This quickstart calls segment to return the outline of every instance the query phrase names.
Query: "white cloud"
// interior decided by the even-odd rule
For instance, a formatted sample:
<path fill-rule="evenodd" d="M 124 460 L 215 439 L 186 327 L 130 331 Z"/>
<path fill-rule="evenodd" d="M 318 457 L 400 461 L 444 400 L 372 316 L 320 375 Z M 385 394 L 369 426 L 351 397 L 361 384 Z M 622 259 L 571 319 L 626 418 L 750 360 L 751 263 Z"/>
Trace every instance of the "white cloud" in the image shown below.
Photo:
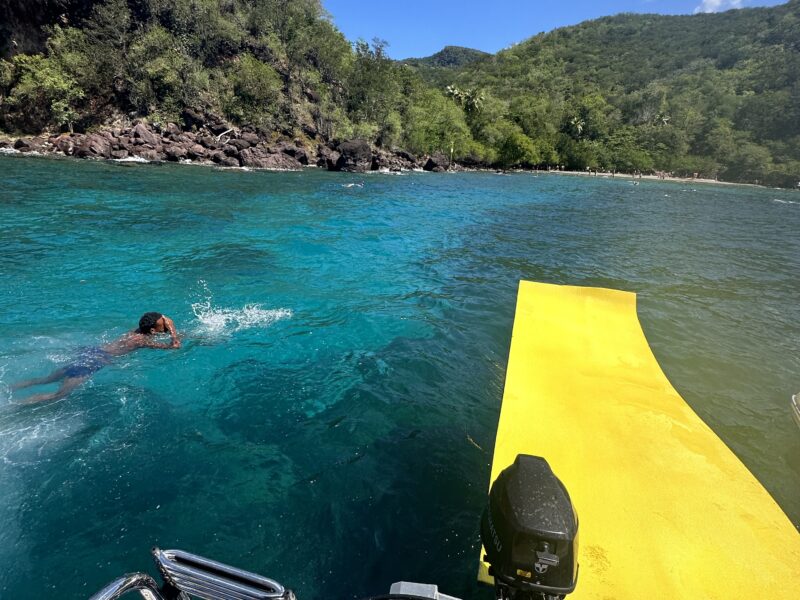
<path fill-rule="evenodd" d="M 744 0 L 702 0 L 701 4 L 695 8 L 694 13 L 708 13 L 719 12 L 731 9 L 741 8 Z"/>

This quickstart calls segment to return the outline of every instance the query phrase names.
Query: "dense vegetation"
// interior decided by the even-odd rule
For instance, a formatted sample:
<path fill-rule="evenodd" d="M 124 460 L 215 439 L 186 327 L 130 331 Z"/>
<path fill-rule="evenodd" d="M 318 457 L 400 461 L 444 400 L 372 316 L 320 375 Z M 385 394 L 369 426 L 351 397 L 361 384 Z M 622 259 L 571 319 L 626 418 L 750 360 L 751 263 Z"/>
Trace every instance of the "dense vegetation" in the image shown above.
<path fill-rule="evenodd" d="M 0 127 L 8 132 L 99 128 L 142 117 L 152 121 L 179 121 L 186 106 L 217 113 L 233 123 L 316 141 L 360 137 L 386 148 L 402 148 L 420 154 L 438 151 L 468 164 L 515 166 L 563 165 L 571 169 L 657 170 L 794 187 L 800 177 L 800 0 L 772 8 L 680 17 L 620 15 L 540 35 L 492 56 L 453 47 L 428 60 L 390 61 L 383 41 L 349 43 L 335 27 L 317 0 L 8 0 L 0 10 L 0 53 Z"/>
<path fill-rule="evenodd" d="M 481 59 L 488 58 L 490 54 L 478 50 L 456 46 L 445 46 L 442 50 L 428 57 L 422 58 L 415 58 L 403 59 L 402 63 L 417 67 L 436 67 L 455 68 L 465 66 Z"/>

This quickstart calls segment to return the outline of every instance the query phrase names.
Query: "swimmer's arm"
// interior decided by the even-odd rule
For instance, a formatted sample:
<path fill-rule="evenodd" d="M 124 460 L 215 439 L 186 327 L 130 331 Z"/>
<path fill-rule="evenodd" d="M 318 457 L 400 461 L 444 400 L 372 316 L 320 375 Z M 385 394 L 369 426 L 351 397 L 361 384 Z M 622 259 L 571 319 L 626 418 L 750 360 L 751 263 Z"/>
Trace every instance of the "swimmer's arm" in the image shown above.
<path fill-rule="evenodd" d="M 170 348 L 181 348 L 181 343 L 177 331 L 175 327 L 172 319 L 166 316 L 163 316 L 166 326 L 167 330 L 171 337 L 171 343 L 169 346 L 165 345 L 165 347 Z"/>
<path fill-rule="evenodd" d="M 180 348 L 180 341 L 176 340 L 173 340 L 172 343 L 168 344 L 155 341 L 144 336 L 140 336 L 144 339 L 139 339 L 139 347 L 143 347 L 157 349 L 175 349 Z"/>

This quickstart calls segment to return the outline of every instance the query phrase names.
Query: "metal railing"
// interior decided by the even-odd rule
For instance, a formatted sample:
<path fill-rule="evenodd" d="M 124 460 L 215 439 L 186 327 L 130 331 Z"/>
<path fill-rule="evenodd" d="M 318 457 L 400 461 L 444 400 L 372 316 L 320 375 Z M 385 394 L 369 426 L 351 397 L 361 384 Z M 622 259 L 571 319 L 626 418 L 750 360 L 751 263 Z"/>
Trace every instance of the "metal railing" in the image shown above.
<path fill-rule="evenodd" d="M 281 584 L 268 578 L 180 550 L 161 550 L 154 547 L 153 555 L 164 580 L 171 584 L 176 588 L 193 596 L 207 600 L 271 600 L 288 599 L 287 591 Z"/>
<path fill-rule="evenodd" d="M 140 596 L 146 600 L 188 600 L 189 596 L 205 600 L 295 600 L 293 593 L 274 580 L 181 550 L 163 550 L 154 547 L 151 552 L 164 583 L 161 587 L 151 576 L 140 572 L 128 574 L 115 580 L 93 596 L 89 600 L 115 600 L 131 592 L 138 592 Z"/>
<path fill-rule="evenodd" d="M 128 593 L 134 591 L 138 591 L 141 597 L 147 600 L 165 600 L 160 591 L 158 585 L 154 579 L 145 573 L 138 572 L 125 575 L 113 581 L 100 591 L 92 596 L 89 600 L 115 600 Z"/>

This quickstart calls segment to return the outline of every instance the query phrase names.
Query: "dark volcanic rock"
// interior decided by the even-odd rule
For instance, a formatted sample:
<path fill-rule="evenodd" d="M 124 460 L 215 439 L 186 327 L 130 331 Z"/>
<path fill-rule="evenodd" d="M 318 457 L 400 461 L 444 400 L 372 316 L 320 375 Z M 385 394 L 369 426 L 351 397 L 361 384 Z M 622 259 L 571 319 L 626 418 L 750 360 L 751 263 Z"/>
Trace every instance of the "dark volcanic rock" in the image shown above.
<path fill-rule="evenodd" d="M 137 146 L 132 149 L 131 153 L 144 159 L 151 161 L 160 161 L 163 157 L 153 149 L 145 146 Z"/>
<path fill-rule="evenodd" d="M 74 151 L 74 155 L 80 158 L 110 158 L 112 150 L 111 145 L 111 141 L 106 137 L 101 134 L 88 134 L 78 143 Z"/>
<path fill-rule="evenodd" d="M 307 136 L 312 139 L 316 139 L 318 134 L 317 129 L 313 125 L 305 124 L 301 126 L 301 131 Z"/>
<path fill-rule="evenodd" d="M 15 149 L 21 152 L 28 152 L 36 149 L 36 148 L 32 140 L 20 138 L 16 140 L 13 146 Z"/>
<path fill-rule="evenodd" d="M 364 140 L 353 140 L 340 143 L 337 149 L 340 155 L 336 163 L 334 170 L 356 172 L 364 172 L 370 170 L 372 165 L 372 151 L 369 143 Z"/>
<path fill-rule="evenodd" d="M 218 163 L 222 166 L 229 167 L 239 167 L 240 163 L 238 159 L 233 157 L 226 156 Z"/>
<path fill-rule="evenodd" d="M 221 149 L 222 145 L 221 143 L 217 141 L 214 137 L 210 136 L 204 136 L 199 138 L 198 137 L 198 142 L 206 148 L 213 150 Z"/>
<path fill-rule="evenodd" d="M 235 139 L 228 141 L 229 145 L 233 146 L 240 151 L 248 148 L 252 145 L 250 142 L 243 139 Z"/>
<path fill-rule="evenodd" d="M 213 133 L 216 135 L 220 135 L 230 129 L 229 125 L 222 121 L 217 121 L 212 123 L 207 123 L 206 127 Z"/>
<path fill-rule="evenodd" d="M 164 150 L 164 153 L 167 159 L 171 161 L 179 161 L 187 156 L 187 150 L 181 146 L 176 144 L 174 144 Z"/>
<path fill-rule="evenodd" d="M 317 150 L 317 156 L 316 165 L 320 167 L 324 167 L 330 170 L 335 170 L 336 164 L 339 158 L 339 153 L 331 149 L 326 146 L 320 145 Z"/>
<path fill-rule="evenodd" d="M 240 139 L 248 142 L 251 146 L 255 146 L 261 141 L 259 137 L 256 133 L 250 132 L 245 132 L 240 135 Z"/>
<path fill-rule="evenodd" d="M 127 150 L 121 149 L 123 150 L 115 150 L 111 152 L 111 158 L 113 159 L 117 159 L 117 160 L 126 158 L 129 156 L 129 152 Z"/>
<path fill-rule="evenodd" d="M 401 150 L 394 152 L 396 156 L 410 164 L 416 166 L 417 164 L 417 160 L 416 156 L 406 151 Z"/>
<path fill-rule="evenodd" d="M 182 118 L 188 130 L 195 126 L 198 130 L 203 127 L 207 120 L 205 114 L 201 111 L 191 108 L 185 108 L 182 114 Z"/>
<path fill-rule="evenodd" d="M 230 144 L 226 144 L 222 149 L 225 155 L 232 157 L 237 157 L 239 153 L 239 149 L 237 147 Z"/>
<path fill-rule="evenodd" d="M 194 159 L 201 159 L 205 157 L 207 153 L 206 149 L 202 145 L 198 144 L 194 144 L 187 150 L 187 154 L 189 158 Z"/>
<path fill-rule="evenodd" d="M 439 153 L 435 153 L 434 155 L 430 156 L 422 168 L 426 171 L 441 172 L 448 170 L 449 163 L 447 159 L 443 154 Z"/>
<path fill-rule="evenodd" d="M 273 152 L 260 148 L 250 148 L 242 151 L 241 154 L 242 165 L 253 168 L 295 170 L 299 169 L 303 166 L 297 159 L 282 152 Z"/>
<path fill-rule="evenodd" d="M 308 153 L 304 147 L 297 145 L 297 143 L 293 144 L 286 142 L 282 142 L 270 148 L 270 152 L 281 152 L 290 156 L 298 161 L 302 165 L 308 165 L 309 163 Z"/>
<path fill-rule="evenodd" d="M 394 172 L 413 169 L 417 167 L 416 157 L 404 151 L 390 151 L 378 149 L 374 152 L 372 166 L 373 170 L 389 170 Z"/>
<path fill-rule="evenodd" d="M 139 139 L 145 144 L 149 144 L 155 147 L 160 141 L 158 135 L 148 129 L 143 123 L 138 123 L 133 129 L 132 133 L 134 138 Z"/>
<path fill-rule="evenodd" d="M 69 156 L 73 154 L 75 146 L 75 143 L 72 136 L 59 136 L 54 143 L 54 147 L 60 152 L 64 154 Z"/>

